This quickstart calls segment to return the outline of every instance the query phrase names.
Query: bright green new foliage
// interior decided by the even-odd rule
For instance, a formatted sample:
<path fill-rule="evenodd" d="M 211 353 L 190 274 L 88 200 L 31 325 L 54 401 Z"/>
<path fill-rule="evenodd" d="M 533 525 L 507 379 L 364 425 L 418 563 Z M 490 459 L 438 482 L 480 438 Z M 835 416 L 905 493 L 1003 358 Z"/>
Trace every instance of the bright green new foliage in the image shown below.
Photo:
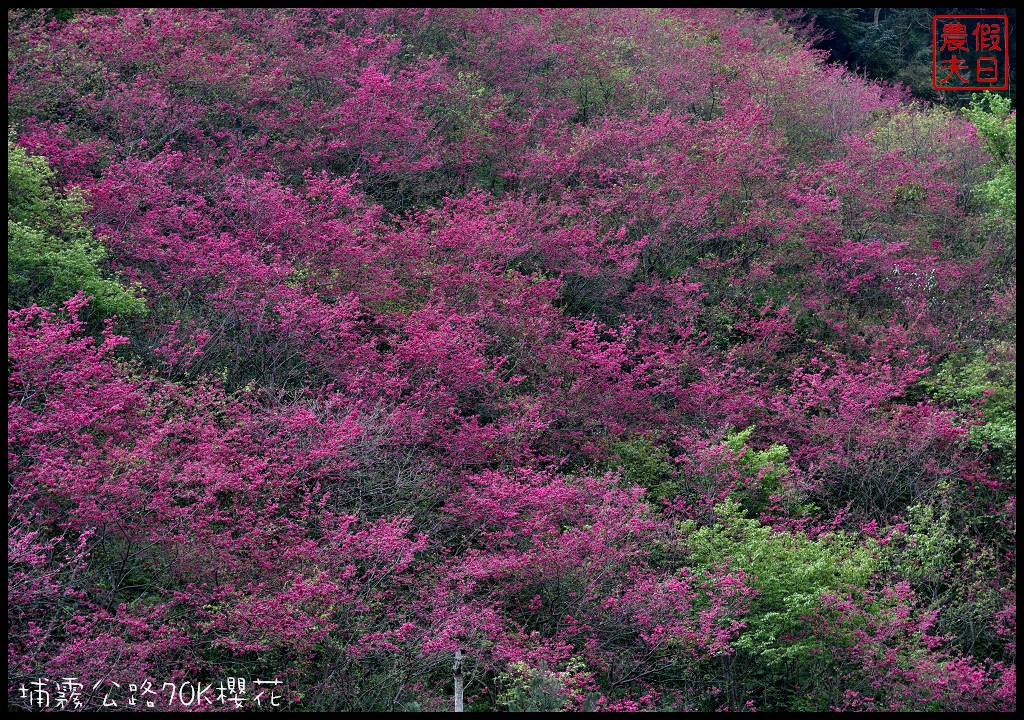
<path fill-rule="evenodd" d="M 964 110 L 977 128 L 986 149 L 992 157 L 995 176 L 981 185 L 981 194 L 992 204 L 995 214 L 1006 221 L 1015 223 L 1016 217 L 1016 112 L 1011 110 L 1011 101 L 991 93 L 974 96 L 969 108 Z"/>
<path fill-rule="evenodd" d="M 91 297 L 90 308 L 99 317 L 143 313 L 144 302 L 116 281 L 102 277 L 100 266 L 106 252 L 80 220 L 86 206 L 81 194 L 74 190 L 64 195 L 52 188 L 53 172 L 43 157 L 30 156 L 8 138 L 8 308 L 22 308 L 33 304 L 51 305 L 63 302 L 80 291 Z"/>
<path fill-rule="evenodd" d="M 770 695 L 763 698 L 762 707 L 785 707 L 804 710 L 824 708 L 800 707 L 795 698 L 786 698 L 784 688 L 804 688 L 797 696 L 813 696 L 811 690 L 829 665 L 835 639 L 823 637 L 812 629 L 809 619 L 820 615 L 823 595 L 839 595 L 869 586 L 876 567 L 871 543 L 858 542 L 853 536 L 841 532 L 823 535 L 813 539 L 799 532 L 780 532 L 747 517 L 740 506 L 731 500 L 715 507 L 720 523 L 698 529 L 689 537 L 688 544 L 695 565 L 700 568 L 727 567 L 733 572 L 742 571 L 746 582 L 756 591 L 744 629 L 735 643 L 743 678 L 736 681 L 748 686 L 744 692 L 758 686 Z"/>

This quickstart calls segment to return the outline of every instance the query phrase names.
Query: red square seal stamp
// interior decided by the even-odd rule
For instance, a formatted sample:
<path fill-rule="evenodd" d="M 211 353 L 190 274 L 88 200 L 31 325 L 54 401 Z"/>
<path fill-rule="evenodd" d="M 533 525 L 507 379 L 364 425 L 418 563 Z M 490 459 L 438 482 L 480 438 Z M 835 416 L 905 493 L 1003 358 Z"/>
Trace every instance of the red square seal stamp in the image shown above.
<path fill-rule="evenodd" d="M 953 90 L 968 91 L 1007 90 L 1009 86 L 1008 19 L 1005 15 L 950 15 L 934 15 L 933 22 L 933 89 L 943 91 Z"/>

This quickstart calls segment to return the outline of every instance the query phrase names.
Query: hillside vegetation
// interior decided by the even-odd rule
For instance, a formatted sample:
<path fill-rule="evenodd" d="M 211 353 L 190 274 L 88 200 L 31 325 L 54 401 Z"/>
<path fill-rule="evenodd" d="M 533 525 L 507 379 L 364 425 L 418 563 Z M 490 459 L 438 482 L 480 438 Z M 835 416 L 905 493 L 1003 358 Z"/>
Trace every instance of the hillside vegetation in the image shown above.
<path fill-rule="evenodd" d="M 961 112 L 926 104 L 832 64 L 768 14 L 728 10 L 127 10 L 9 11 L 8 708 L 28 708 L 24 687 L 39 679 L 75 678 L 85 707 L 128 706 L 129 686 L 177 684 L 182 696 L 148 695 L 157 708 L 184 709 L 184 686 L 248 678 L 247 706 L 255 706 L 256 680 L 276 680 L 282 710 L 450 710 L 454 650 L 465 651 L 466 710 L 999 711 L 1015 710 L 1015 110 L 990 93 Z M 213 691 L 190 707 L 222 707 Z"/>

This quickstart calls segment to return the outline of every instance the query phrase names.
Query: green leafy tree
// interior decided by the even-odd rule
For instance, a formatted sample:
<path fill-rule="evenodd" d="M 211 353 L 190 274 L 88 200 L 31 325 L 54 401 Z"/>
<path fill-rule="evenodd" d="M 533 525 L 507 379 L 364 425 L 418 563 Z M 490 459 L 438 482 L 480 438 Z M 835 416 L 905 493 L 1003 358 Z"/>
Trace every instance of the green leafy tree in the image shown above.
<path fill-rule="evenodd" d="M 745 478 L 757 478 L 758 482 L 739 497 L 744 510 L 753 513 L 762 512 L 769 502 L 772 494 L 778 491 L 782 480 L 788 472 L 786 461 L 789 453 L 787 445 L 774 443 L 764 450 L 754 450 L 747 444 L 755 429 L 753 425 L 744 430 L 731 433 L 727 435 L 723 444 L 735 454 L 737 467 Z"/>
<path fill-rule="evenodd" d="M 965 517 L 961 507 L 950 500 L 932 505 L 917 505 L 907 509 L 905 529 L 894 536 L 879 553 L 879 565 L 889 577 L 907 579 L 929 609 L 938 611 L 937 623 L 941 635 L 955 639 L 964 653 L 999 658 L 1002 644 L 989 620 L 999 612 L 1003 600 L 998 581 L 1001 570 L 996 556 L 1000 545 L 1008 549 L 1014 540 L 1002 533 L 985 517 Z"/>
<path fill-rule="evenodd" d="M 801 704 L 814 695 L 812 689 L 832 664 L 828 640 L 809 630 L 807 619 L 818 614 L 820 600 L 825 593 L 839 594 L 868 586 L 875 569 L 872 546 L 844 533 L 826 534 L 813 539 L 799 533 L 780 532 L 746 517 L 740 505 L 730 500 L 715 507 L 719 522 L 692 532 L 687 543 L 696 566 L 702 569 L 725 565 L 731 570 L 744 572 L 745 581 L 757 592 L 749 614 L 745 619 L 746 627 L 735 643 L 736 655 L 732 658 L 725 678 L 737 696 L 762 696 L 762 708 L 809 710 L 822 708 Z"/>
<path fill-rule="evenodd" d="M 993 177 L 982 184 L 980 189 L 982 197 L 990 202 L 994 214 L 1003 221 L 1015 224 L 1016 218 L 1016 112 L 1011 109 L 1011 100 L 992 93 L 974 94 L 969 105 L 964 110 L 976 127 L 986 149 L 992 158 Z"/>
<path fill-rule="evenodd" d="M 1015 417 L 1016 373 L 1015 343 L 1004 341 L 991 343 L 989 348 L 971 353 L 954 354 L 944 362 L 930 386 L 932 394 L 959 408 L 977 407 L 982 423 L 970 428 L 970 438 L 973 445 L 988 452 L 998 476 L 1007 481 L 1016 480 L 1016 421 Z"/>
<path fill-rule="evenodd" d="M 546 662 L 541 661 L 537 667 L 531 667 L 522 661 L 511 664 L 506 672 L 499 675 L 496 679 L 503 691 L 498 700 L 499 704 L 511 712 L 556 712 L 573 710 L 582 701 L 582 710 L 593 711 L 599 696 L 595 693 L 585 693 L 583 689 L 590 677 L 583 662 L 575 656 L 568 662 L 565 671 L 550 670 Z"/>
<path fill-rule="evenodd" d="M 932 55 L 932 38 L 933 17 L 939 14 L 959 12 L 950 8 L 863 8 L 813 7 L 799 9 L 775 8 L 773 14 L 792 23 L 802 37 L 813 43 L 815 47 L 829 51 L 832 59 L 868 77 L 906 86 L 917 97 L 956 107 L 966 105 L 970 96 L 965 92 L 936 91 L 933 86 Z M 1015 100 L 1016 86 L 1016 14 L 1014 8 L 980 8 L 969 12 L 1007 15 L 1009 24 L 1010 94 Z"/>
<path fill-rule="evenodd" d="M 648 499 L 660 505 L 661 498 L 673 496 L 679 492 L 678 484 L 673 480 L 674 468 L 668 458 L 668 453 L 664 448 L 654 445 L 644 438 L 633 438 L 635 439 L 615 443 L 612 449 L 619 461 L 618 465 L 621 469 L 624 479 L 629 483 L 639 485 L 648 490 Z"/>
<path fill-rule="evenodd" d="M 8 138 L 8 308 L 22 308 L 33 304 L 51 305 L 63 302 L 80 291 L 91 297 L 89 308 L 96 317 L 141 314 L 145 305 L 132 288 L 126 288 L 115 280 L 104 277 L 100 265 L 106 253 L 81 220 L 87 205 L 78 188 L 63 194 L 53 188 L 53 172 L 44 157 L 31 156 Z"/>

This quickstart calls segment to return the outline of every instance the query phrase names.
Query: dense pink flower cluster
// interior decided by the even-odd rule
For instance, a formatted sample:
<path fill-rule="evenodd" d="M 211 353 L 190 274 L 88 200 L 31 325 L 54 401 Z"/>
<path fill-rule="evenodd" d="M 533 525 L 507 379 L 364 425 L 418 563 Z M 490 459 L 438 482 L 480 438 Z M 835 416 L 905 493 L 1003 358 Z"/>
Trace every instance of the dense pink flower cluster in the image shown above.
<path fill-rule="evenodd" d="M 247 673 L 284 678 L 299 709 L 445 708 L 451 691 L 451 651 L 464 647 L 473 671 L 466 693 L 484 709 L 500 702 L 516 662 L 557 679 L 567 708 L 1005 710 L 1015 707 L 1014 491 L 968 437 L 980 415 L 928 396 L 925 382 L 943 359 L 997 337 L 1016 296 L 1005 269 L 1014 251 L 986 228 L 970 195 L 988 162 L 973 126 L 951 114 L 920 130 L 904 118 L 927 115 L 900 93 L 835 68 L 766 16 L 727 10 L 121 10 L 56 19 L 23 10 L 9 14 L 9 119 L 20 144 L 88 196 L 86 221 L 108 250 L 110 271 L 145 288 L 147 315 L 95 328 L 79 318 L 89 299 L 9 311 L 9 705 L 32 677 L 70 677 L 126 683 Z M 762 578 L 731 556 L 697 562 L 689 538 L 711 528 L 731 498 L 762 526 L 799 543 L 855 542 L 872 564 L 857 586 L 820 587 L 802 629 L 768 638 L 751 620 L 768 606 Z M 952 513 L 965 528 L 945 567 L 929 566 L 908 507 Z M 756 643 L 770 643 L 778 660 L 757 662 Z M 745 446 L 728 439 L 753 426 Z"/>

